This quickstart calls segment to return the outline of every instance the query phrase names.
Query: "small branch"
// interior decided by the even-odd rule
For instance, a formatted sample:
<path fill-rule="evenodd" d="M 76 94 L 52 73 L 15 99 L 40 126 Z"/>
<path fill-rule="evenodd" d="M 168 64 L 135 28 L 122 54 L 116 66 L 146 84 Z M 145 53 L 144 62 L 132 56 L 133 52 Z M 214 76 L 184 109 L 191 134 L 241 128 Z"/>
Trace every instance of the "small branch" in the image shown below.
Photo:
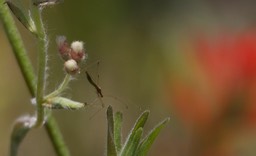
<path fill-rule="evenodd" d="M 57 89 L 48 95 L 47 96 L 46 95 L 44 99 L 47 99 L 58 96 L 58 95 L 64 91 L 67 87 L 67 86 L 71 79 L 71 75 L 67 74 L 66 75 L 63 81 L 58 88 L 59 89 Z"/>

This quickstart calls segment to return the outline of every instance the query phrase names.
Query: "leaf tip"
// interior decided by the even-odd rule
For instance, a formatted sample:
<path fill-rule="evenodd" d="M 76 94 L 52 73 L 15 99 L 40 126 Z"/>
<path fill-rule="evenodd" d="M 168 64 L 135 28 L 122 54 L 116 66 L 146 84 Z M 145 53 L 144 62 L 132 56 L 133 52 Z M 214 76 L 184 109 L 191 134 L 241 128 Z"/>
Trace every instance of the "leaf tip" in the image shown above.
<path fill-rule="evenodd" d="M 144 116 L 148 117 L 150 113 L 150 111 L 149 110 L 145 110 L 142 114 Z"/>
<path fill-rule="evenodd" d="M 110 114 L 112 117 L 113 112 L 113 109 L 111 105 L 109 105 L 107 109 L 107 113 L 108 117 Z"/>
<path fill-rule="evenodd" d="M 169 122 L 170 121 L 170 117 L 166 118 L 163 122 L 163 124 L 165 124 Z"/>

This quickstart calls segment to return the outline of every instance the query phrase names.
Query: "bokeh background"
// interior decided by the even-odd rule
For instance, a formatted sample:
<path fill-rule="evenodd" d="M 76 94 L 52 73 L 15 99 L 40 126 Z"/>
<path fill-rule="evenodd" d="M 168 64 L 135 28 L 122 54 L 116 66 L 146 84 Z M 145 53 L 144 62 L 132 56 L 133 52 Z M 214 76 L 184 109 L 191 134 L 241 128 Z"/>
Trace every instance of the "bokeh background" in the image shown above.
<path fill-rule="evenodd" d="M 49 38 L 49 71 L 47 92 L 54 90 L 64 77 L 63 61 L 59 58 L 55 41 L 56 35 L 65 35 L 69 41 L 78 40 L 84 41 L 89 57 L 87 63 L 89 72 L 96 78 L 99 72 L 99 83 L 107 97 L 102 100 L 107 105 L 112 105 L 116 111 L 122 111 L 124 115 L 124 122 L 123 133 L 125 138 L 140 112 L 148 108 L 151 112 L 146 128 L 147 131 L 165 117 L 170 116 L 171 120 L 167 127 L 162 131 L 150 151 L 149 155 L 178 156 L 254 156 L 256 152 L 256 43 L 256 7 L 256 2 L 252 0 L 165 0 L 107 0 L 65 0 L 64 3 L 44 9 L 44 18 Z M 13 122 L 21 115 L 34 113 L 34 107 L 30 103 L 30 96 L 13 55 L 2 26 L 0 24 L 0 43 L 1 51 L 0 72 L 0 155 L 7 155 L 10 142 L 10 135 Z M 105 108 L 94 115 L 100 108 L 101 103 L 97 102 L 91 107 L 77 111 L 60 110 L 53 111 L 72 156 L 95 155 L 104 155 L 106 148 L 106 121 Z M 27 135 L 20 148 L 19 156 L 51 156 L 55 154 L 44 129 L 33 130 Z M 66 92 L 66 96 L 78 101 L 93 102 L 97 97 L 94 89 L 87 81 L 83 72 L 70 84 L 70 88 Z M 36 68 L 36 62 L 37 46 L 36 39 L 17 21 L 18 26 L 31 59 Z M 100 66 L 92 65 L 100 59 Z M 116 100 L 112 97 L 118 97 L 121 101 Z M 125 104 L 129 105 L 128 109 L 124 108 Z"/>

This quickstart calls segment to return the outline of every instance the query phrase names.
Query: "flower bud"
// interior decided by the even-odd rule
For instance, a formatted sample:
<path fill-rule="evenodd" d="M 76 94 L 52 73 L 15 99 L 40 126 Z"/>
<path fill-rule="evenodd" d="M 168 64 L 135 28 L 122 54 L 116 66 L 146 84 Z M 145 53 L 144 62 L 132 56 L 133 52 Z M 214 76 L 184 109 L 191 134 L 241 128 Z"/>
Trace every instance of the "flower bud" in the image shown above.
<path fill-rule="evenodd" d="M 58 50 L 63 60 L 67 61 L 68 60 L 71 58 L 70 54 L 71 50 L 69 45 L 67 41 L 66 42 L 66 37 L 64 36 L 58 36 L 56 39 L 57 47 L 58 45 Z"/>
<path fill-rule="evenodd" d="M 74 41 L 73 43 L 72 41 L 71 48 L 71 53 L 70 51 L 71 58 L 78 62 L 79 62 L 85 59 L 85 55 L 84 44 L 82 41 Z"/>
<path fill-rule="evenodd" d="M 84 44 L 82 41 L 74 41 L 73 43 L 72 41 L 71 47 L 74 52 L 78 53 L 83 51 L 84 49 L 83 43 Z"/>
<path fill-rule="evenodd" d="M 72 59 L 68 60 L 64 63 L 64 65 L 65 71 L 69 74 L 74 75 L 78 73 L 79 73 L 79 67 L 76 61 Z"/>

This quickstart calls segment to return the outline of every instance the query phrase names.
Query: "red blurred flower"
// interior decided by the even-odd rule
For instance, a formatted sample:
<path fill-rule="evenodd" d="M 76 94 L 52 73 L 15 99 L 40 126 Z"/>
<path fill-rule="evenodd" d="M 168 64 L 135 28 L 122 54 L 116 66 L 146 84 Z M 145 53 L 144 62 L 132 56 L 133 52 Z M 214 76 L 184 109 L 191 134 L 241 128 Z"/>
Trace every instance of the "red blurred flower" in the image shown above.
<path fill-rule="evenodd" d="M 214 36 L 200 35 L 191 39 L 191 48 L 194 53 L 186 53 L 186 60 L 189 60 L 187 71 L 180 74 L 172 74 L 169 88 L 169 92 L 172 103 L 177 113 L 186 124 L 198 128 L 209 128 L 223 120 L 227 119 L 241 123 L 250 123 L 250 125 L 256 125 L 256 31 L 248 31 L 250 32 L 230 33 L 222 33 Z"/>

